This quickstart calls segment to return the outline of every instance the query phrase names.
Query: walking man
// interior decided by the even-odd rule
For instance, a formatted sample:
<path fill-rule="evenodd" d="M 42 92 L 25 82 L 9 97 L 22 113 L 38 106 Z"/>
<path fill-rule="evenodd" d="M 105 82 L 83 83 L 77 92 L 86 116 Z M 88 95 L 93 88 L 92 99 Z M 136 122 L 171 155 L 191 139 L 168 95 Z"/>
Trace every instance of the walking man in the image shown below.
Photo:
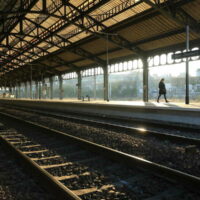
<path fill-rule="evenodd" d="M 169 102 L 166 97 L 166 89 L 164 81 L 164 78 L 162 78 L 159 83 L 159 94 L 157 100 L 158 104 L 159 102 L 159 98 L 160 100 L 161 95 L 165 95 L 164 96 L 166 103 Z"/>

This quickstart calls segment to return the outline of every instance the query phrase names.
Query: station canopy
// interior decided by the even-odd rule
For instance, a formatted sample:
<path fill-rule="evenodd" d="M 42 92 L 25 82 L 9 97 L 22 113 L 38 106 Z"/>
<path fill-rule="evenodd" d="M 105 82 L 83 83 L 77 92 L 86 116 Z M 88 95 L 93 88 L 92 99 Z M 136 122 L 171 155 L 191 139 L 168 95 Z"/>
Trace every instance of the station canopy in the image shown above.
<path fill-rule="evenodd" d="M 41 76 L 48 77 L 74 71 L 78 71 L 92 67 L 100 66 L 103 67 L 107 65 L 107 61 L 108 55 L 110 63 L 131 58 L 145 58 L 152 55 L 186 47 L 185 46 L 186 35 L 185 30 L 188 24 L 190 28 L 190 46 L 198 46 L 200 37 L 200 0 L 5 0 L 0 0 L 0 85 L 15 85 L 16 82 L 24 82 L 30 80 L 30 69 L 33 80 L 41 80 Z"/>

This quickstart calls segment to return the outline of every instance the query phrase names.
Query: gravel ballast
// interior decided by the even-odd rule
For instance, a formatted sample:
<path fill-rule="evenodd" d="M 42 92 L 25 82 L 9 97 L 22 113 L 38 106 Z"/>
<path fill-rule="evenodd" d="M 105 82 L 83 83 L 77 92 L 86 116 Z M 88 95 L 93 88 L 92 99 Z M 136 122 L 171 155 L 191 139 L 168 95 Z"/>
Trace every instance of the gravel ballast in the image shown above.
<path fill-rule="evenodd" d="M 35 114 L 12 109 L 6 109 L 5 111 L 11 114 L 22 118 L 28 120 L 59 130 L 75 136 L 80 137 L 93 142 L 125 152 L 166 166 L 186 172 L 199 177 L 200 167 L 200 152 L 199 148 L 195 146 L 176 144 L 171 142 L 167 140 L 160 140 L 153 137 L 151 138 L 144 135 L 133 136 L 125 133 L 120 133 L 108 130 L 101 128 L 96 128 L 89 126 L 62 120 L 50 117 L 42 116 Z"/>
<path fill-rule="evenodd" d="M 31 176 L 24 172 L 23 168 L 21 166 L 10 154 L 6 153 L 5 149 L 1 143 L 0 144 L 0 199 L 3 200 L 53 200 L 57 199 L 53 197 L 48 195 L 47 191 L 41 188 L 38 184 Z"/>

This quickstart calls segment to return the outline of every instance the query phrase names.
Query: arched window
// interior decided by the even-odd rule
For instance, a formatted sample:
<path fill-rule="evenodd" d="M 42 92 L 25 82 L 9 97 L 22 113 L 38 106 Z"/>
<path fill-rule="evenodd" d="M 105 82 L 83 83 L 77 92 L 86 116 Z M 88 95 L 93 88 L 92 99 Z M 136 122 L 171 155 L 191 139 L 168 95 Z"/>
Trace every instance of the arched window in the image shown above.
<path fill-rule="evenodd" d="M 138 59 L 138 68 L 141 69 L 143 68 L 143 63 L 141 59 Z"/>
<path fill-rule="evenodd" d="M 128 70 L 132 70 L 133 66 L 133 62 L 131 61 L 129 61 L 128 64 Z"/>
<path fill-rule="evenodd" d="M 127 70 L 128 66 L 128 62 L 124 62 L 123 65 L 121 72 L 122 71 L 123 71 Z"/>
<path fill-rule="evenodd" d="M 162 54 L 160 57 L 160 64 L 162 65 L 166 65 L 167 61 L 167 55 L 166 54 Z"/>
<path fill-rule="evenodd" d="M 151 67 L 153 66 L 153 57 L 149 57 L 148 60 L 148 66 Z"/>
<path fill-rule="evenodd" d="M 133 69 L 137 69 L 138 67 L 138 60 L 133 60 Z"/>
<path fill-rule="evenodd" d="M 155 56 L 154 57 L 154 66 L 156 66 L 160 65 L 160 57 L 161 56 L 157 55 Z"/>
<path fill-rule="evenodd" d="M 167 64 L 171 64 L 175 62 L 174 61 L 172 58 L 172 55 L 175 53 L 171 52 L 167 54 Z"/>

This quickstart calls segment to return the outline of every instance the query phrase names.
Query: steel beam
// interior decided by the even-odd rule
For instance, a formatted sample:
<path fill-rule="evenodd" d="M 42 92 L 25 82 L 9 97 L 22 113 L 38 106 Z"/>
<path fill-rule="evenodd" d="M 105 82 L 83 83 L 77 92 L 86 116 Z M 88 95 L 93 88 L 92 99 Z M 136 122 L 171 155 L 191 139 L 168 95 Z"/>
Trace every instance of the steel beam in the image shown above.
<path fill-rule="evenodd" d="M 198 34 L 200 33 L 200 26 L 197 20 L 196 20 L 192 17 L 185 11 L 182 8 L 175 5 L 176 3 L 175 1 L 171 0 L 165 0 L 164 3 L 160 3 L 160 1 L 156 1 L 152 2 L 151 0 L 141 0 L 146 3 L 158 11 L 165 16 L 171 19 L 181 25 L 185 27 L 187 25 L 189 25 L 192 31 Z M 187 3 L 189 3 L 189 1 L 187 0 L 184 1 Z M 167 7 L 161 7 L 162 5 L 163 4 Z"/>
<path fill-rule="evenodd" d="M 6 24 L 7 29 L 6 32 L 11 32 L 11 31 L 23 18 L 26 14 L 27 13 L 23 13 L 23 14 L 19 16 L 18 14 L 16 15 L 14 19 L 8 21 Z M 24 0 L 23 4 L 24 8 L 26 8 L 28 11 L 32 9 L 31 8 L 39 1 L 37 0 Z M 8 34 L 4 34 L 6 35 L 1 35 L 0 37 L 0 41 L 1 43 Z M 19 9 L 21 9 L 20 7 Z"/>
<path fill-rule="evenodd" d="M 105 101 L 109 101 L 109 79 L 108 66 L 107 66 L 103 68 L 103 72 L 104 72 L 103 76 L 104 84 L 103 82 L 104 88 L 104 99 Z"/>
<path fill-rule="evenodd" d="M 58 76 L 59 80 L 59 99 L 62 100 L 63 98 L 64 91 L 63 88 L 63 80 L 62 75 L 60 75 Z"/>
<path fill-rule="evenodd" d="M 148 81 L 149 74 L 148 71 L 149 73 L 148 64 L 147 57 L 143 57 L 142 59 L 143 67 L 143 100 L 144 102 L 148 102 L 148 89 L 149 87 L 148 84 L 149 86 Z"/>
<path fill-rule="evenodd" d="M 77 73 L 78 78 L 77 89 L 77 93 L 78 97 L 77 95 L 79 101 L 80 99 L 81 101 L 82 89 L 82 78 L 81 73 L 79 70 Z"/>
<path fill-rule="evenodd" d="M 106 1 L 99 0 L 97 1 L 98 0 L 94 1 L 90 1 L 88 0 L 88 2 L 87 6 L 88 6 L 86 10 L 89 12 L 90 12 L 95 9 L 99 6 L 100 6 L 106 3 Z M 67 15 L 71 16 L 70 17 L 70 19 L 75 20 L 76 20 L 81 17 L 79 15 L 77 18 L 76 13 L 73 12 L 73 11 Z M 84 53 L 83 50 L 81 51 L 76 50 L 73 52 L 78 53 L 76 52 L 80 53 L 80 52 L 82 53 L 81 56 L 87 56 L 85 55 L 89 56 L 92 56 L 92 54 L 88 52 L 85 51 Z M 96 59 L 93 60 L 96 61 L 94 60 L 98 61 L 96 60 L 100 61 L 100 59 L 96 58 Z M 59 30 L 56 30 L 56 32 L 60 30 L 60 29 L 59 25 L 58 28 Z M 90 7 L 90 5 L 91 4 L 94 6 Z M 87 2 L 84 2 L 84 5 L 86 5 L 85 3 Z M 64 24 L 65 26 L 67 25 L 65 24 Z M 72 13 L 73 15 L 70 14 Z M 81 5 L 80 6 L 81 8 Z"/>
<path fill-rule="evenodd" d="M 49 78 L 50 86 L 50 99 L 53 99 L 53 78 L 51 77 Z"/>
<path fill-rule="evenodd" d="M 130 45 L 130 42 L 122 36 L 121 36 L 118 34 L 110 34 L 106 32 L 105 33 L 100 31 L 100 32 L 93 30 L 90 29 L 94 27 L 94 26 L 101 27 L 102 30 L 105 31 L 109 28 L 103 24 L 102 21 L 99 21 L 85 12 L 84 12 L 80 10 L 72 4 L 70 3 L 68 3 L 69 5 L 81 15 L 85 18 L 88 18 L 89 22 L 87 22 L 91 24 L 88 28 L 83 22 L 84 20 L 81 21 L 81 24 L 78 23 L 73 21 L 71 23 L 80 28 L 95 35 L 100 38 L 102 38 L 111 42 L 120 47 L 125 48 L 139 55 L 139 56 L 144 54 L 145 52 L 140 49 L 139 47 L 133 45 Z M 138 5 L 141 3 L 137 2 L 139 3 L 135 3 L 134 5 Z"/>

